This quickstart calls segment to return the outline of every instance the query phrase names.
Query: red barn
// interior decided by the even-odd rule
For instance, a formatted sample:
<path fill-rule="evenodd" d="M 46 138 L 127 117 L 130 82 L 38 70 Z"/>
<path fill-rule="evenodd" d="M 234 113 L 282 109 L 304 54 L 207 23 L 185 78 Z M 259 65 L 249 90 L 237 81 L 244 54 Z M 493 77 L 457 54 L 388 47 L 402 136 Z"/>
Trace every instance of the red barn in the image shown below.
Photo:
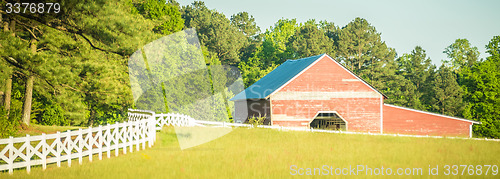
<path fill-rule="evenodd" d="M 386 96 L 326 54 L 294 60 L 289 60 L 284 63 L 255 83 L 231 99 L 235 104 L 235 113 L 234 117 L 236 122 L 243 122 L 252 117 L 266 116 L 265 124 L 272 125 L 328 129 L 377 133 L 393 133 L 423 135 L 458 136 L 472 136 L 472 124 L 479 124 L 475 121 L 442 115 L 391 105 L 383 103 Z"/>

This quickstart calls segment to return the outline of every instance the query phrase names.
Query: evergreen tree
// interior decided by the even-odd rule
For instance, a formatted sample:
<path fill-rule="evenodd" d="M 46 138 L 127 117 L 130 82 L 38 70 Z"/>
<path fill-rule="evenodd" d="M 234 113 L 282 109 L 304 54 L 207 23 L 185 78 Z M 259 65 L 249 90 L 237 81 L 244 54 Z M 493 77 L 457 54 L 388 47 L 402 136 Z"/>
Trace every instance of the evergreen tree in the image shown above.
<path fill-rule="evenodd" d="M 431 64 L 431 60 L 427 56 L 424 50 L 418 45 L 410 54 L 404 54 L 396 60 L 398 65 L 399 70 L 397 74 L 403 76 L 410 81 L 415 85 L 416 89 L 415 97 L 419 99 L 420 102 L 415 102 L 413 107 L 417 109 L 424 109 L 428 108 L 428 104 L 430 88 L 431 87 L 430 82 L 432 82 L 432 77 L 434 72 L 435 66 Z"/>
<path fill-rule="evenodd" d="M 331 57 L 335 55 L 334 46 L 334 41 L 327 36 L 324 31 L 320 30 L 318 26 L 314 20 L 310 20 L 300 27 L 290 39 L 287 45 L 292 54 L 292 58 L 300 58 L 307 57 L 324 53 L 328 53 Z"/>
<path fill-rule="evenodd" d="M 456 80 L 456 74 L 452 70 L 452 69 L 443 65 L 439 69 L 436 73 L 432 83 L 431 82 L 432 86 L 430 94 L 430 108 L 429 110 L 452 116 L 461 116 L 463 108 L 462 96 L 463 92 Z"/>
<path fill-rule="evenodd" d="M 337 58 L 348 68 L 361 77 L 371 83 L 380 84 L 376 87 L 383 87 L 381 80 L 380 71 L 386 65 L 394 60 L 396 54 L 394 49 L 388 47 L 381 39 L 381 34 L 376 31 L 375 27 L 370 24 L 364 19 L 358 17 L 345 26 L 337 32 L 337 37 L 334 35 L 329 35 L 333 38 L 338 38 L 337 43 Z"/>
<path fill-rule="evenodd" d="M 241 32 L 246 36 L 248 37 L 252 37 L 260 33 L 260 29 L 257 25 L 253 16 L 249 15 L 248 12 L 241 12 L 231 16 L 231 25 L 236 26 L 239 30 Z"/>
<path fill-rule="evenodd" d="M 10 24 L 2 34 L 0 53 L 1 60 L 16 71 L 12 87 L 13 91 L 17 94 L 21 88 L 24 92 L 20 96 L 16 94 L 12 103 L 13 107 L 25 106 L 23 115 L 26 122 L 36 121 L 41 122 L 53 115 L 52 109 L 57 110 L 62 109 L 66 124 L 79 125 L 77 124 L 92 125 L 96 123 L 119 121 L 125 118 L 127 108 L 131 107 L 131 99 L 129 88 L 126 65 L 127 57 L 141 45 L 151 39 L 158 38 L 151 31 L 159 22 L 148 20 L 137 14 L 133 13 L 134 6 L 127 0 L 115 2 L 101 1 L 93 1 L 93 3 L 72 1 L 60 1 L 61 7 L 61 13 L 15 14 L 8 14 L 1 20 Z M 24 99 L 23 105 L 15 104 L 18 99 Z M 33 99 L 28 98 L 31 90 Z"/>

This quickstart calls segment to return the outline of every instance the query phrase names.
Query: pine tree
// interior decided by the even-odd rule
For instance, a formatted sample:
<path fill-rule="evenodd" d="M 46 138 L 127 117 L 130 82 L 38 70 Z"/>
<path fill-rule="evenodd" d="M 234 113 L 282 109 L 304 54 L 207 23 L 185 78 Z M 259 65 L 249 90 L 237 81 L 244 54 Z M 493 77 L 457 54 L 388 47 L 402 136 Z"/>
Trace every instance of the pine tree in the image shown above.
<path fill-rule="evenodd" d="M 424 109 L 429 108 L 429 98 L 431 95 L 429 94 L 433 75 L 435 66 L 431 64 L 431 60 L 427 56 L 424 50 L 418 45 L 410 54 L 404 54 L 396 60 L 398 65 L 398 74 L 403 76 L 414 84 L 416 88 L 416 91 L 413 96 L 418 98 L 420 102 L 414 104 L 417 106 L 412 106 L 417 109 Z"/>
<path fill-rule="evenodd" d="M 325 53 L 329 54 L 331 56 L 335 56 L 334 45 L 334 41 L 326 35 L 324 31 L 320 30 L 318 27 L 319 25 L 313 20 L 311 20 L 302 25 L 289 40 L 287 44 L 288 48 L 292 55 L 292 58 L 300 58 L 307 57 L 320 54 Z"/>
<path fill-rule="evenodd" d="M 51 111 L 62 109 L 66 124 L 77 125 L 93 125 L 97 123 L 120 121 L 126 117 L 126 109 L 131 107 L 131 96 L 128 83 L 127 64 L 128 57 L 142 45 L 151 40 L 160 37 L 151 30 L 165 22 L 154 21 L 134 12 L 135 6 L 127 0 L 115 2 L 103 1 L 96 1 L 92 3 L 75 1 L 63 1 L 61 5 L 61 13 L 27 14 L 7 14 L 1 21 L 7 21 L 11 24 L 3 29 L 16 29 L 13 37 L 11 31 L 2 33 L 0 54 L 1 60 L 14 70 L 16 75 L 14 79 L 23 81 L 13 81 L 13 88 L 16 92 L 22 89 L 27 91 L 21 97 L 25 99 L 24 104 L 24 121 L 47 121 L 42 119 L 50 119 Z M 31 90 L 33 99 L 29 100 Z"/>
<path fill-rule="evenodd" d="M 456 79 L 456 75 L 451 68 L 442 65 L 436 73 L 433 81 L 431 90 L 430 94 L 431 98 L 430 103 L 431 108 L 429 110 L 452 116 L 461 116 L 463 108 L 462 96 L 463 92 L 458 84 Z"/>
<path fill-rule="evenodd" d="M 334 38 L 338 38 L 337 43 L 337 57 L 345 66 L 364 79 L 371 83 L 378 83 L 382 80 L 378 74 L 385 64 L 390 63 L 394 60 L 396 54 L 394 49 L 387 47 L 384 41 L 381 40 L 381 34 L 376 31 L 375 27 L 370 24 L 364 19 L 358 17 L 342 28 L 338 30 L 337 35 L 333 35 Z"/>

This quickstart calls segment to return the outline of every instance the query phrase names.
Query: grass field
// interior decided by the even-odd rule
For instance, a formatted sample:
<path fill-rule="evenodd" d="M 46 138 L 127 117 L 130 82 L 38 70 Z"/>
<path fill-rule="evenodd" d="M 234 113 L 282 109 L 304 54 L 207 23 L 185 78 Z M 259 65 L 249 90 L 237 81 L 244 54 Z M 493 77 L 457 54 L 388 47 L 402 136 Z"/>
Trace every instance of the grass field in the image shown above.
<path fill-rule="evenodd" d="M 227 135 L 202 145 L 182 151 L 179 148 L 173 128 L 166 128 L 157 134 L 158 138 L 154 147 L 112 158 L 88 162 L 87 158 L 81 166 L 75 160 L 71 168 L 65 163 L 59 168 L 52 164 L 44 171 L 39 167 L 33 167 L 30 175 L 23 169 L 14 171 L 14 174 L 0 173 L 0 178 L 171 178 L 277 178 L 290 177 L 292 173 L 298 175 L 299 170 L 306 174 L 307 168 L 319 168 L 315 175 L 325 174 L 324 165 L 339 169 L 362 166 L 372 168 L 372 174 L 383 167 L 386 172 L 389 167 L 394 175 L 397 169 L 417 168 L 416 172 L 421 168 L 421 177 L 429 177 L 429 166 L 434 167 L 438 166 L 438 176 L 443 177 L 445 172 L 445 165 L 495 165 L 500 166 L 500 142 L 453 139 L 414 138 L 400 137 L 336 134 L 301 132 L 290 132 L 265 129 L 257 129 L 237 128 Z M 500 174 L 492 175 L 492 168 L 487 176 L 494 178 L 499 178 Z M 366 171 L 359 171 L 358 177 L 367 176 Z M 486 168 L 482 168 L 480 177 L 484 177 Z M 462 168 L 458 168 L 458 175 L 462 173 Z M 470 177 L 465 170 L 464 177 Z M 334 175 L 337 179 L 343 177 Z"/>
<path fill-rule="evenodd" d="M 31 124 L 28 128 L 23 130 L 19 130 L 13 137 L 22 137 L 27 135 L 25 134 L 34 135 L 39 135 L 43 133 L 49 134 L 54 133 L 55 133 L 58 131 L 63 132 L 69 130 L 76 130 L 79 128 L 86 128 L 84 127 L 64 126 L 47 126 L 35 124 Z"/>

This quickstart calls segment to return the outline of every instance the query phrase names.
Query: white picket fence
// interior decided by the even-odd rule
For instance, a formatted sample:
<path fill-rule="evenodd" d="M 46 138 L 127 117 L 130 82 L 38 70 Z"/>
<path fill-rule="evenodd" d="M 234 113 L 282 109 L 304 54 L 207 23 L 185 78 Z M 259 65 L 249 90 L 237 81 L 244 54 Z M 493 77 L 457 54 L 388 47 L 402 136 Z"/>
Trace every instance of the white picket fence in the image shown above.
<path fill-rule="evenodd" d="M 124 154 L 134 151 L 134 146 L 137 151 L 153 145 L 156 140 L 156 131 L 161 129 L 165 125 L 177 126 L 236 127 L 254 127 L 253 125 L 236 123 L 196 120 L 187 115 L 177 114 L 156 114 L 152 111 L 136 110 L 129 110 L 127 122 L 112 124 L 97 127 L 63 132 L 58 132 L 54 134 L 44 134 L 36 136 L 31 136 L 12 138 L 0 139 L 0 171 L 8 170 L 9 173 L 13 174 L 13 169 L 20 168 L 26 168 L 27 172 L 30 172 L 31 166 L 42 165 L 42 169 L 46 168 L 47 164 L 56 163 L 59 168 L 62 162 L 67 161 L 68 166 L 71 166 L 72 159 L 78 158 L 80 164 L 82 164 L 82 157 L 88 157 L 91 162 L 94 154 L 98 154 L 99 161 L 106 152 L 108 159 L 114 151 L 115 156 L 118 156 L 120 148 Z M 287 131 L 300 131 L 349 134 L 375 135 L 394 136 L 417 137 L 444 138 L 439 136 L 431 136 L 392 134 L 369 133 L 312 129 L 297 127 L 290 127 L 259 125 L 258 128 L 266 128 Z M 476 140 L 500 141 L 497 139 L 484 139 L 472 138 Z M 446 138 L 465 139 L 471 138 L 448 137 Z"/>
<path fill-rule="evenodd" d="M 27 135 L 23 137 L 0 139 L 0 171 L 8 170 L 9 173 L 13 174 L 13 169 L 20 168 L 25 168 L 29 174 L 31 166 L 42 165 L 42 169 L 46 169 L 47 164 L 56 163 L 59 168 L 62 162 L 67 161 L 68 166 L 71 166 L 72 159 L 78 158 L 80 164 L 82 164 L 82 157 L 88 157 L 91 162 L 94 154 L 98 154 L 99 161 L 106 152 L 108 159 L 114 151 L 115 156 L 118 156 L 120 148 L 124 154 L 134 151 L 134 146 L 137 151 L 153 145 L 156 140 L 156 130 L 160 130 L 163 125 L 186 126 L 194 126 L 194 119 L 188 116 L 180 114 L 155 114 L 154 112 L 141 110 L 129 110 L 127 122 L 112 124 L 84 129 L 62 132 L 58 132 L 54 134 L 44 134 L 36 136 Z"/>

